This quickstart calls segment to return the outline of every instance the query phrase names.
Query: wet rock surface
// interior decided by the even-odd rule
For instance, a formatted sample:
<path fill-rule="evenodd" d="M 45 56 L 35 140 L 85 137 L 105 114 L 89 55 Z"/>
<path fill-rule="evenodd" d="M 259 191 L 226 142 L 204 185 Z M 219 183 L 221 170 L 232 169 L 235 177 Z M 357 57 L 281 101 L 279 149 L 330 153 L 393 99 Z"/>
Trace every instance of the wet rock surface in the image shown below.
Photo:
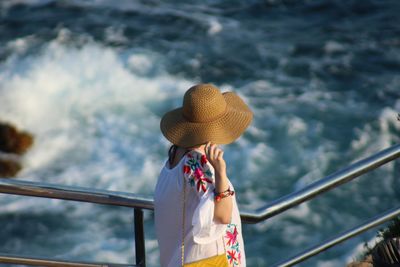
<path fill-rule="evenodd" d="M 32 146 L 34 139 L 30 133 L 23 131 L 18 130 L 14 125 L 4 122 L 0 122 L 0 177 L 12 177 L 16 175 L 22 168 L 21 160 L 21 156 Z"/>

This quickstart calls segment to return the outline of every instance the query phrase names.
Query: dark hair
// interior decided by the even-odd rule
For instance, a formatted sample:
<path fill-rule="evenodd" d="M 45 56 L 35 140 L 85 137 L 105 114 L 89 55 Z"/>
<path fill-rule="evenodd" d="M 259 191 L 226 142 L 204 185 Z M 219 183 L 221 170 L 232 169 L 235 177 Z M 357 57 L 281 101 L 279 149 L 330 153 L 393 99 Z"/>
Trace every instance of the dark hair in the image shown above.
<path fill-rule="evenodd" d="M 169 148 L 168 155 L 168 161 L 170 166 L 172 166 L 173 163 L 176 155 L 177 145 L 173 145 Z"/>

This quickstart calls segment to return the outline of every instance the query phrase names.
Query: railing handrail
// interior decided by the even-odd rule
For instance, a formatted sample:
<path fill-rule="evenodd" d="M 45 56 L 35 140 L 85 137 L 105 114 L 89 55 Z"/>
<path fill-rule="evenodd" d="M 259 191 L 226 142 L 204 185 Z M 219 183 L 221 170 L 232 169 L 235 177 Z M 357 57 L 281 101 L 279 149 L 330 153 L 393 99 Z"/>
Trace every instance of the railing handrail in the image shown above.
<path fill-rule="evenodd" d="M 87 262 L 73 261 L 63 260 L 48 258 L 43 258 L 27 256 L 8 254 L 4 253 L 0 253 L 0 264 L 4 263 L 11 264 L 15 263 L 22 264 L 34 265 L 39 266 L 64 267 L 139 267 L 139 265 L 127 264 L 106 263 L 102 262 Z"/>
<path fill-rule="evenodd" d="M 310 184 L 294 192 L 281 197 L 258 209 L 254 212 L 244 212 L 240 214 L 248 223 L 256 223 L 279 214 L 292 207 L 298 205 L 338 186 L 346 183 L 389 162 L 400 157 L 400 144 L 398 144 L 373 154 L 373 155 L 358 161 L 325 177 Z"/>
<path fill-rule="evenodd" d="M 303 188 L 282 197 L 254 211 L 241 211 L 241 218 L 244 223 L 257 223 L 281 213 L 290 208 L 313 198 L 322 193 L 333 189 L 342 184 L 349 182 L 357 177 L 399 157 L 400 157 L 400 143 L 374 154 L 334 173 L 312 183 Z M 69 186 L 45 183 L 0 178 L 0 193 L 60 199 L 112 205 L 152 210 L 154 209 L 153 197 L 124 192 L 88 188 L 76 186 Z"/>
<path fill-rule="evenodd" d="M 29 181 L 17 180 L 13 180 L 5 178 L 0 178 L 0 193 L 38 197 L 85 202 L 128 207 L 152 210 L 154 209 L 153 199 L 150 197 L 132 193 L 117 191 L 87 188 L 88 187 L 71 186 Z"/>
<path fill-rule="evenodd" d="M 390 220 L 400 216 L 400 207 L 396 207 L 389 210 L 373 217 L 361 224 L 349 230 L 347 230 L 335 236 L 324 241 L 319 244 L 309 248 L 298 254 L 286 260 L 280 262 L 273 265 L 275 267 L 285 267 L 292 266 L 305 260 L 344 241 L 349 239 L 362 233 L 370 229 L 380 225 Z"/>
<path fill-rule="evenodd" d="M 143 209 L 154 210 L 154 203 L 153 198 L 131 193 L 88 188 L 75 186 L 69 186 L 27 181 L 15 180 L 0 178 L 0 193 L 77 201 L 110 205 L 122 206 L 134 208 L 135 212 L 135 240 L 140 242 L 135 245 L 137 266 L 145 266 L 144 236 L 143 227 Z M 244 223 L 256 223 L 281 213 L 290 208 L 313 198 L 340 185 L 348 182 L 365 173 L 375 169 L 382 165 L 400 157 L 400 144 L 398 144 L 374 154 L 334 173 L 314 182 L 303 188 L 273 201 L 265 206 L 251 212 L 241 211 L 241 218 Z M 277 266 L 291 266 L 296 263 L 300 262 L 347 239 L 359 234 L 400 214 L 400 209 L 396 208 L 376 217 L 357 227 L 347 231 L 339 235 L 305 251 L 291 258 L 276 265 Z M 64 266 L 63 263 L 68 263 L 68 261 L 60 261 L 45 259 L 25 258 L 21 256 L 14 257 L 9 255 L 4 255 L 0 258 L 0 262 L 23 263 L 29 263 L 34 264 L 38 262 L 49 264 L 45 266 Z"/>

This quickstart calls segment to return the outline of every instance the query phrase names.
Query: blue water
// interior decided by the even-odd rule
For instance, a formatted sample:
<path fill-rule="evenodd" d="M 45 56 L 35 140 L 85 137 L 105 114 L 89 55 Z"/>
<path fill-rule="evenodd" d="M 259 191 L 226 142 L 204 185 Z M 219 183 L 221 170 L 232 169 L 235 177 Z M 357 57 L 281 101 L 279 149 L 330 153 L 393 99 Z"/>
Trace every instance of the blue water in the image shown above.
<path fill-rule="evenodd" d="M 35 145 L 24 158 L 24 169 L 16 179 L 116 190 L 151 195 L 169 145 L 159 132 L 159 120 L 164 112 L 180 105 L 182 96 L 186 89 L 197 82 L 212 82 L 223 90 L 234 90 L 247 100 L 255 115 L 254 122 L 241 139 L 225 148 L 229 175 L 236 188 L 241 209 L 255 209 L 272 200 L 319 179 L 348 164 L 399 142 L 400 128 L 396 115 L 400 110 L 400 0 L 321 1 L 245 1 L 211 0 L 200 1 L 66 0 L 5 0 L 0 2 L 0 119 L 12 122 L 35 135 Z M 62 201 L 1 195 L 0 200 L 0 252 L 19 253 L 39 256 L 114 262 L 133 262 L 133 212 L 129 209 Z M 394 162 L 318 198 L 263 223 L 243 226 L 248 266 L 268 266 L 353 226 L 374 215 L 400 203 L 400 165 Z M 370 231 L 299 265 L 320 267 L 343 266 L 358 255 L 363 242 L 373 239 L 376 232 Z M 153 213 L 145 212 L 147 261 L 149 266 L 158 266 L 158 250 L 153 228 Z"/>

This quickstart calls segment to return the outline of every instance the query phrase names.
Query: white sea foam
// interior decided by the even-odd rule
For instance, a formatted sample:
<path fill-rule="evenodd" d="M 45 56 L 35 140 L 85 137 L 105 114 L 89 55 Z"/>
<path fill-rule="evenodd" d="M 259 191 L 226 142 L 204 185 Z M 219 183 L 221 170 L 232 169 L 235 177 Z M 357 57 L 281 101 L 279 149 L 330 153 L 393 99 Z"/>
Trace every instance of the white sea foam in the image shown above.
<path fill-rule="evenodd" d="M 18 56 L 28 50 L 35 37 L 22 38 L 9 42 L 6 47 L 14 54 L 0 68 L 0 113 L 2 117 L 35 134 L 36 143 L 25 159 L 25 168 L 18 178 L 23 179 L 135 192 L 150 194 L 165 155 L 165 149 L 168 145 L 159 132 L 158 123 L 161 112 L 181 104 L 182 94 L 193 82 L 171 76 L 162 71 L 163 58 L 151 51 L 130 51 L 120 54 L 117 50 L 103 46 L 93 41 L 85 42 L 78 48 L 69 43 L 71 33 L 66 29 L 61 29 L 57 38 L 36 54 L 23 58 Z M 310 108 L 312 112 L 347 112 L 359 109 L 362 103 L 355 104 L 340 101 L 340 94 L 326 90 L 326 84 L 313 76 L 308 89 L 298 94 L 264 79 L 239 88 L 241 93 L 250 95 L 246 101 L 254 104 L 255 121 L 246 132 L 252 138 L 239 138 L 234 151 L 227 147 L 226 159 L 234 162 L 232 178 L 240 193 L 241 200 L 247 201 L 250 209 L 257 208 L 265 204 L 265 197 L 280 190 L 280 185 L 290 184 L 288 190 L 300 188 L 324 176 L 335 155 L 342 155 L 336 143 L 324 139 L 324 121 L 311 115 L 301 116 L 302 108 Z M 92 255 L 96 260 L 125 261 L 131 253 L 128 242 L 123 238 L 114 238 L 106 224 L 108 220 L 124 218 L 122 222 L 130 226 L 131 218 L 85 204 L 75 205 L 60 201 L 2 196 L 0 210 L 3 214 L 19 212 L 49 212 L 68 211 L 76 223 L 84 222 L 81 229 L 65 235 L 60 239 L 76 238 L 76 247 L 62 256 L 68 257 L 73 256 Z M 318 227 L 322 227 L 326 214 L 322 214 L 319 202 L 304 204 L 277 217 L 254 226 L 262 235 L 282 224 L 282 231 L 271 234 L 271 239 L 282 233 L 284 242 L 289 244 L 286 248 L 302 247 Z M 362 126 L 352 143 L 352 149 L 360 152 L 359 156 L 366 156 L 398 140 L 392 129 L 399 130 L 400 125 L 395 119 L 396 111 L 391 108 L 383 109 L 377 119 Z M 217 33 L 225 30 L 229 21 L 223 19 L 212 22 L 216 17 L 202 14 L 201 9 L 191 18 L 181 10 L 175 11 L 163 5 L 152 10 L 144 6 L 131 7 L 144 13 L 148 11 L 161 15 L 166 14 L 196 20 L 203 25 L 205 30 Z M 124 43 L 125 38 L 123 28 L 108 28 L 105 32 L 105 39 L 110 42 Z M 147 239 L 146 244 L 149 249 L 150 266 L 158 266 L 156 241 Z M 349 188 L 354 195 L 353 200 L 364 203 L 359 193 L 363 189 L 352 184 Z M 319 262 L 317 266 L 338 266 L 341 260 Z M 341 51 L 336 45 L 326 43 L 327 54 Z M 330 220 L 339 221 L 343 216 L 338 212 L 333 211 L 328 214 Z M 112 2 L 99 1 L 124 8 L 123 3 L 136 5 L 131 1 Z M 87 227 L 93 223 L 86 220 L 88 216 L 96 218 L 99 225 Z M 201 67 L 200 61 L 192 58 L 191 62 L 194 69 Z M 267 186 L 266 179 L 277 179 L 275 186 Z M 367 203 L 376 203 L 379 199 L 375 196 L 370 196 Z M 222 90 L 233 90 L 231 85 L 221 85 Z M 256 239 L 254 243 L 267 244 L 266 239 Z M 121 260 L 117 259 L 118 255 L 110 246 L 121 251 Z M 23 243 L 17 239 L 14 243 L 18 249 Z M 84 5 L 90 1 L 76 1 L 78 5 Z M 285 181 L 280 175 L 296 181 Z M 148 221 L 152 218 L 148 213 L 144 218 Z M 338 187 L 334 194 L 342 194 Z M 395 106 L 399 111 L 400 99 Z M 389 182 L 383 188 L 391 188 Z M 321 144 L 308 145 L 316 141 Z M 276 136 L 275 130 L 283 136 Z"/>
<path fill-rule="evenodd" d="M 143 75 L 149 74 L 149 72 L 153 69 L 155 64 L 152 59 L 150 55 L 138 54 L 133 54 L 128 57 L 128 67 L 134 72 Z"/>
<path fill-rule="evenodd" d="M 290 118 L 288 122 L 288 134 L 292 136 L 294 136 L 303 133 L 307 130 L 307 124 L 301 118 L 297 117 L 292 117 L 294 118 Z"/>
<path fill-rule="evenodd" d="M 37 54 L 23 59 L 10 59 L 5 65 L 9 66 L 0 75 L 0 85 L 2 97 L 0 101 L 0 113 L 3 119 L 15 123 L 21 128 L 28 130 L 35 135 L 35 145 L 26 158 L 26 167 L 19 177 L 28 179 L 67 184 L 83 185 L 120 190 L 126 189 L 137 190 L 144 184 L 154 182 L 157 170 L 152 165 L 161 166 L 161 158 L 148 156 L 149 147 L 143 146 L 147 143 L 155 145 L 160 139 L 160 134 L 158 129 L 159 117 L 150 107 L 156 103 L 162 103 L 175 95 L 179 99 L 191 82 L 177 79 L 161 73 L 155 79 L 142 76 L 144 70 L 139 70 L 137 66 L 141 65 L 148 69 L 152 68 L 153 61 L 145 56 L 133 54 L 127 56 L 127 61 L 113 50 L 91 42 L 80 48 L 66 46 L 55 40 Z M 42 177 L 43 171 L 56 170 L 51 177 Z M 133 184 L 129 177 L 135 180 Z"/>
<path fill-rule="evenodd" d="M 325 43 L 324 49 L 326 53 L 330 53 L 341 52 L 345 50 L 345 49 L 344 45 L 338 42 L 333 40 L 330 40 Z"/>
<path fill-rule="evenodd" d="M 394 143 L 398 143 L 400 140 L 399 136 L 395 133 L 400 131 L 400 124 L 397 119 L 398 110 L 390 107 L 385 107 L 387 108 L 382 109 L 379 116 L 376 120 L 372 120 L 365 124 L 363 128 L 357 129 L 357 137 L 351 143 L 352 149 L 358 151 L 362 150 L 364 155 L 371 154 L 388 147 Z"/>
<path fill-rule="evenodd" d="M 129 41 L 127 37 L 124 34 L 124 28 L 122 27 L 115 27 L 109 26 L 111 27 L 107 27 L 105 31 L 105 40 L 108 42 L 123 44 L 125 44 Z"/>
<path fill-rule="evenodd" d="M 343 261 L 341 259 L 337 259 L 335 260 L 322 260 L 317 262 L 316 265 L 318 267 L 334 267 L 343 266 Z"/>
<path fill-rule="evenodd" d="M 208 31 L 209 35 L 214 35 L 220 32 L 223 28 L 223 26 L 219 23 L 217 19 L 211 19 L 209 22 L 209 24 L 210 26 Z"/>
<path fill-rule="evenodd" d="M 366 251 L 366 249 L 365 245 L 370 248 L 374 247 L 375 244 L 382 240 L 383 239 L 378 237 L 374 237 L 369 240 L 370 241 L 364 242 L 363 243 L 360 239 L 360 242 L 353 250 L 349 251 L 348 255 L 345 255 L 346 261 L 348 263 L 355 261 L 359 261 L 361 258 L 361 256 L 365 255 Z"/>
<path fill-rule="evenodd" d="M 10 54 L 22 54 L 26 52 L 29 47 L 33 44 L 37 42 L 36 37 L 32 35 L 31 36 L 27 36 L 22 38 L 18 38 L 14 40 L 8 42 L 6 47 L 10 52 Z"/>
<path fill-rule="evenodd" d="M 155 54 L 143 51 L 135 51 L 122 56 L 116 51 L 93 42 L 88 42 L 79 48 L 66 44 L 69 39 L 69 30 L 61 29 L 57 38 L 46 46 L 37 54 L 22 58 L 13 55 L 1 68 L 0 77 L 0 112 L 2 119 L 15 123 L 21 128 L 33 133 L 35 137 L 35 145 L 25 158 L 24 170 L 19 174 L 19 179 L 42 181 L 59 184 L 84 186 L 105 189 L 145 193 L 151 193 L 164 156 L 157 153 L 161 147 L 168 145 L 159 132 L 159 107 L 155 111 L 153 106 L 165 106 L 166 102 L 176 99 L 180 100 L 183 92 L 193 83 L 164 74 Z M 58 257 L 71 258 L 91 256 L 94 261 L 131 262 L 132 240 L 125 237 L 115 238 L 113 233 L 107 228 L 107 221 L 124 218 L 124 214 L 104 213 L 100 208 L 90 204 L 74 204 L 70 202 L 45 199 L 20 198 L 9 196 L 3 196 L 0 200 L 0 212 L 4 214 L 11 213 L 35 212 L 39 213 L 66 212 L 74 219 L 73 225 L 87 222 L 76 230 L 63 232 L 59 239 L 68 241 L 74 238 L 74 247 Z M 8 47 L 17 55 L 29 48 L 32 38 L 10 42 Z M 16 238 L 11 245 L 16 250 L 21 249 L 23 242 Z M 96 219 L 96 223 L 86 221 L 88 214 Z M 130 229 L 132 222 L 131 217 L 125 224 Z M 152 256 L 153 266 L 157 265 L 158 259 Z M 157 254 L 154 248 L 152 255 Z M 145 76 L 151 73 L 151 78 Z"/>
<path fill-rule="evenodd" d="M 206 30 L 209 35 L 216 35 L 226 28 L 231 29 L 236 29 L 239 25 L 238 21 L 224 16 L 215 16 L 214 13 L 219 14 L 221 10 L 203 5 L 183 4 L 185 5 L 175 5 L 165 2 L 153 2 L 149 3 L 136 1 L 124 0 L 115 1 L 101 0 L 87 1 L 73 0 L 65 1 L 65 5 L 76 6 L 86 8 L 106 8 L 112 10 L 116 10 L 124 12 L 131 11 L 137 12 L 149 16 L 172 16 L 174 17 L 192 21 L 202 26 Z M 121 28 L 116 28 L 108 27 L 105 32 L 106 40 L 121 43 L 126 43 L 126 39 Z"/>

